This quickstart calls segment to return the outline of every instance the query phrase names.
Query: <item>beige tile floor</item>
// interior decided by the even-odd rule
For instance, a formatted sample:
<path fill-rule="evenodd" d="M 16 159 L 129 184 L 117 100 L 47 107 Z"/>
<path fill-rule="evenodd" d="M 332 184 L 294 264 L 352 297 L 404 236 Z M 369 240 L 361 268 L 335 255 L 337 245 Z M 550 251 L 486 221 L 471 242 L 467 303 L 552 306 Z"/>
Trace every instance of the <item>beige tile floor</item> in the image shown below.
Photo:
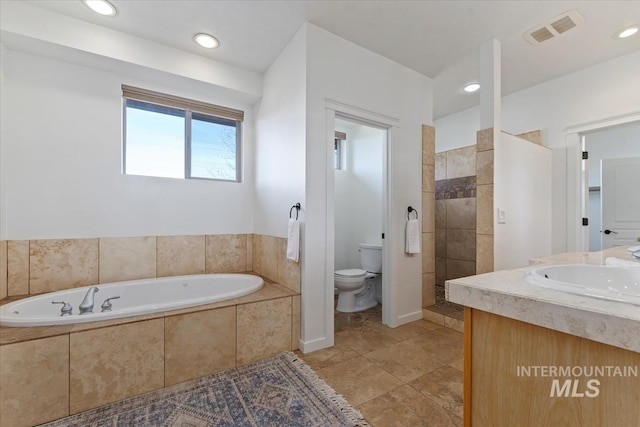
<path fill-rule="evenodd" d="M 319 376 L 358 409 L 373 427 L 462 426 L 462 373 L 463 343 L 462 334 L 423 319 L 392 329 L 381 324 L 381 305 L 372 309 L 357 313 L 335 313 L 335 343 L 334 347 L 306 354 L 299 353 L 303 360 L 315 370 Z"/>

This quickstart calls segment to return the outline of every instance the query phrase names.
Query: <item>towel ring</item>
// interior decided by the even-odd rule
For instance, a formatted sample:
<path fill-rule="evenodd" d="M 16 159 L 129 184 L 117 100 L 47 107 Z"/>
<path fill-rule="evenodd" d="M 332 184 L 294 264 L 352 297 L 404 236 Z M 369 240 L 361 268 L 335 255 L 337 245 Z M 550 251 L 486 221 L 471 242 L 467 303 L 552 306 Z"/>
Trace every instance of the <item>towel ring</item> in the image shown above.
<path fill-rule="evenodd" d="M 296 220 L 298 220 L 298 216 L 300 208 L 301 208 L 301 204 L 299 202 L 297 203 L 291 207 L 289 215 L 290 220 L 292 217 L 292 213 L 295 208 L 296 210 Z"/>
<path fill-rule="evenodd" d="M 410 217 L 410 213 L 415 212 L 416 218 L 414 219 L 418 219 L 418 211 L 412 207 L 410 205 L 407 210 L 408 211 L 407 216 L 408 219 L 412 219 Z"/>

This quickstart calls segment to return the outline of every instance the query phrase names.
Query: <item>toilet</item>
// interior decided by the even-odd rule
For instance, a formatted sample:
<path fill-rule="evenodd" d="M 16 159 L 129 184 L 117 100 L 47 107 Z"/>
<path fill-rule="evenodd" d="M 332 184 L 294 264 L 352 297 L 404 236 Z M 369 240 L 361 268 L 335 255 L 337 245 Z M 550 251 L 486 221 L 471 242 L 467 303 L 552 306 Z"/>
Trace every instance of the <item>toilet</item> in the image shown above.
<path fill-rule="evenodd" d="M 361 243 L 359 246 L 360 256 L 362 269 L 347 269 L 335 271 L 334 276 L 334 284 L 338 292 L 337 312 L 356 312 L 365 310 L 377 306 L 376 293 L 376 288 L 380 288 L 381 280 L 382 256 L 382 245 L 367 244 Z"/>

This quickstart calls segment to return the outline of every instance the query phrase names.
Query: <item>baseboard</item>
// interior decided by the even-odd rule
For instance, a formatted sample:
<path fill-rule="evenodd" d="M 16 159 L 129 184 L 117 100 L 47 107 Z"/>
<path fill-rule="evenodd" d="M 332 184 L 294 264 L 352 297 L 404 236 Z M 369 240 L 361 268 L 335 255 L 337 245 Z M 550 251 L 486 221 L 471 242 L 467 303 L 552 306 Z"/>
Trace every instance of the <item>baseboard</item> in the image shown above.
<path fill-rule="evenodd" d="M 406 314 L 404 315 L 398 316 L 397 321 L 397 326 L 415 321 L 420 320 L 423 318 L 423 314 L 422 309 L 421 310 L 411 313 Z"/>
<path fill-rule="evenodd" d="M 333 346 L 333 343 L 326 337 L 321 338 L 305 342 L 301 338 L 299 341 L 299 351 L 306 354 L 307 353 L 326 348 Z"/>

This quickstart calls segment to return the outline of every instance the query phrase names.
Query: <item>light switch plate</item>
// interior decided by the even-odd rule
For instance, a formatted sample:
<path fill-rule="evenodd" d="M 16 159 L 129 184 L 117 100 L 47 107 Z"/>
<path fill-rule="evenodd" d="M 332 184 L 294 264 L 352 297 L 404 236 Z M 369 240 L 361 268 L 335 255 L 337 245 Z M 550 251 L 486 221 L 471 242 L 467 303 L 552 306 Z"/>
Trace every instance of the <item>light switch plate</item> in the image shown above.
<path fill-rule="evenodd" d="M 499 208 L 497 209 L 498 217 L 498 223 L 501 224 L 505 224 L 506 222 L 506 214 L 505 210 Z"/>

